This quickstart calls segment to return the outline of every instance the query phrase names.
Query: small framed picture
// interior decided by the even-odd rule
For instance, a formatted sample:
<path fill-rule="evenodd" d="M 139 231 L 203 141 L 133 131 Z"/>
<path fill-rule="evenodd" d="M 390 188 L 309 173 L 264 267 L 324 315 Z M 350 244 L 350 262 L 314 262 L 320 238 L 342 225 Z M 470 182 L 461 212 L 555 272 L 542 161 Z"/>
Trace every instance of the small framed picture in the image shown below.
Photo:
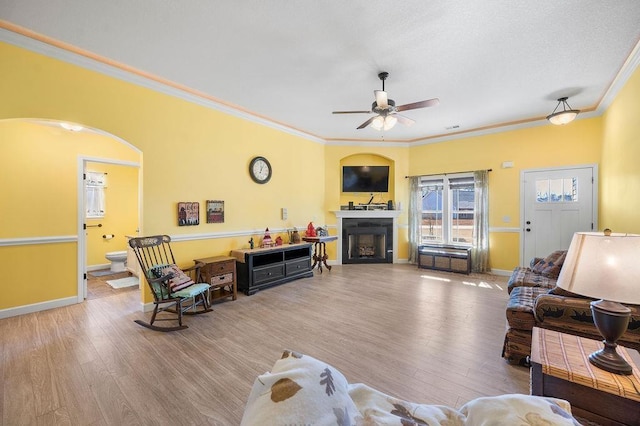
<path fill-rule="evenodd" d="M 206 200 L 206 217 L 207 223 L 224 223 L 224 201 L 220 200 Z"/>
<path fill-rule="evenodd" d="M 178 202 L 178 226 L 190 226 L 199 225 L 199 202 Z"/>

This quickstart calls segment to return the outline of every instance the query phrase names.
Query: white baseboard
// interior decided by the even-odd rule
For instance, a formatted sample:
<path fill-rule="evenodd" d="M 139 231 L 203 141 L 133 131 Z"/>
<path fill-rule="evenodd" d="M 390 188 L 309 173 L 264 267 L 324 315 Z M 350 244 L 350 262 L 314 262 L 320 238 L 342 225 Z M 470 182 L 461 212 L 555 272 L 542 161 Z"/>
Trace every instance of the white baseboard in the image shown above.
<path fill-rule="evenodd" d="M 406 264 L 410 263 L 408 259 L 399 259 L 394 263 L 399 264 Z M 332 266 L 341 265 L 335 260 L 329 260 L 328 259 L 327 264 Z"/>
<path fill-rule="evenodd" d="M 0 319 L 42 311 L 55 308 L 67 306 L 78 303 L 78 299 L 77 296 L 43 302 L 4 309 L 0 311 Z"/>
<path fill-rule="evenodd" d="M 100 264 L 88 266 L 87 267 L 86 269 L 88 273 L 89 272 L 98 270 L 109 269 L 111 266 L 110 262 L 105 264 Z"/>
<path fill-rule="evenodd" d="M 511 276 L 511 275 L 513 272 L 513 270 L 509 270 L 493 269 L 493 267 L 490 271 L 490 274 L 502 276 Z"/>

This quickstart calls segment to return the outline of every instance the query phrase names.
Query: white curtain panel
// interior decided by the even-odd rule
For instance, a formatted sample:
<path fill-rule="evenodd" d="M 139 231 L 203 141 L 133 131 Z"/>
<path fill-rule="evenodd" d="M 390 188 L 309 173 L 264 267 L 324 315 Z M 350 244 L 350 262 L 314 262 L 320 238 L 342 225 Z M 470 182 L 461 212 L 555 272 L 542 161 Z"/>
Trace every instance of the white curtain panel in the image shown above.
<path fill-rule="evenodd" d="M 474 207 L 474 233 L 472 253 L 472 268 L 473 272 L 487 272 L 489 252 L 488 223 L 488 170 L 474 171 L 475 206 Z"/>
<path fill-rule="evenodd" d="M 420 181 L 420 176 L 409 177 L 410 181 L 409 217 L 409 262 L 416 264 L 417 262 L 417 253 L 420 236 L 420 226 L 422 214 L 422 192 L 419 185 Z"/>

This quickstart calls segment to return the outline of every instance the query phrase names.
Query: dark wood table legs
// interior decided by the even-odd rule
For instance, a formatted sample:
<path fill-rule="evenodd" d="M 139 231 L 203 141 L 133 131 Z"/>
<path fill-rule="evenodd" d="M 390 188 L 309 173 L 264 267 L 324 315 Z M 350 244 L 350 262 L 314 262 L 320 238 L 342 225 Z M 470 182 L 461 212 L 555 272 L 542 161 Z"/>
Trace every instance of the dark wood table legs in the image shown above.
<path fill-rule="evenodd" d="M 327 264 L 328 255 L 326 253 L 326 242 L 334 241 L 337 240 L 337 236 L 324 236 L 320 237 L 304 237 L 303 240 L 314 244 L 313 265 L 311 269 L 313 270 L 317 267 L 318 271 L 322 273 L 322 267 L 323 263 L 328 270 L 331 270 L 331 266 Z"/>
<path fill-rule="evenodd" d="M 324 264 L 327 269 L 331 271 L 331 266 L 327 264 L 328 257 L 326 253 L 326 246 L 325 242 L 317 241 L 314 245 L 314 253 L 313 258 L 314 262 L 312 268 L 313 270 L 316 266 L 321 274 L 322 272 L 322 264 Z"/>

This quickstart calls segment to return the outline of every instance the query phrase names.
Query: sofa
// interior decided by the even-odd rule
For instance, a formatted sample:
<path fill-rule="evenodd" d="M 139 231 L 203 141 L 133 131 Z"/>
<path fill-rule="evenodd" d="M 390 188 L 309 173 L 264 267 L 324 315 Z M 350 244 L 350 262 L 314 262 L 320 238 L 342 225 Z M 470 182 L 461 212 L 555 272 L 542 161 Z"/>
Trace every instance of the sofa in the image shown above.
<path fill-rule="evenodd" d="M 558 250 L 543 258 L 533 258 L 528 267 L 515 267 L 507 285 L 509 298 L 506 309 L 507 324 L 502 355 L 511 364 L 528 365 L 531 351 L 532 330 L 534 326 L 598 340 L 603 340 L 594 323 L 589 302 L 595 300 L 562 289 L 555 286 L 566 255 L 566 250 Z M 617 342 L 622 345 L 640 351 L 640 305 L 626 305 L 633 311 L 627 330 Z"/>
<path fill-rule="evenodd" d="M 332 366 L 310 356 L 286 350 L 269 372 L 256 377 L 246 404 L 241 423 L 242 426 L 297 425 L 334 425 L 338 426 L 361 425 L 395 425 L 399 426 L 440 425 L 445 426 L 498 425 L 580 425 L 572 415 L 570 403 L 561 399 L 515 394 L 478 398 L 468 402 L 458 409 L 445 406 L 414 403 L 395 398 L 361 383 L 350 384 L 341 372 Z"/>

